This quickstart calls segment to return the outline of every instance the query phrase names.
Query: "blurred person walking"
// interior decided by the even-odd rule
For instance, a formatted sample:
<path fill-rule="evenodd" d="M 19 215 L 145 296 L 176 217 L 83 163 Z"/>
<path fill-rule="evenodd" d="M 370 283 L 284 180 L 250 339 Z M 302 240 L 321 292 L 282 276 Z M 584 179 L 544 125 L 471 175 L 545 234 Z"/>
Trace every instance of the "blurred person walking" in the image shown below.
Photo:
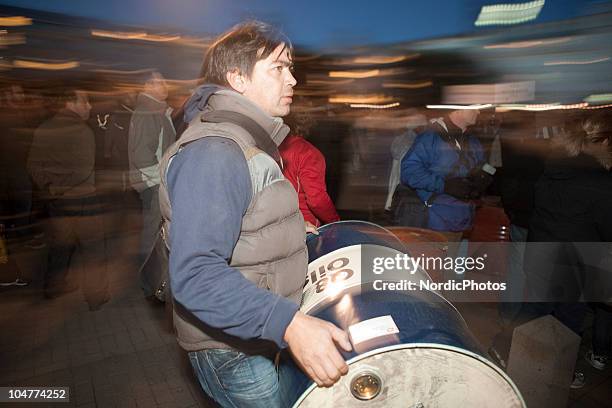
<path fill-rule="evenodd" d="M 609 118 L 599 115 L 580 122 L 578 126 L 566 130 L 556 143 L 558 147 L 547 161 L 542 175 L 535 186 L 534 209 L 529 223 L 528 242 L 547 243 L 546 245 L 528 244 L 525 253 L 525 266 L 530 292 L 544 312 L 556 312 L 560 320 L 576 332 L 580 332 L 585 305 L 578 302 L 584 287 L 585 271 L 589 264 L 581 252 L 582 246 L 576 243 L 595 242 L 612 242 L 612 177 L 609 170 L 612 165 L 612 157 L 609 146 L 612 141 Z M 599 253 L 598 259 L 604 259 L 604 253 Z M 574 313 L 575 307 L 579 312 Z"/>
<path fill-rule="evenodd" d="M 449 255 L 454 256 L 456 249 L 451 247 L 461 240 L 464 232 L 472 227 L 476 205 L 473 200 L 481 196 L 492 181 L 492 176 L 483 170 L 485 163 L 483 148 L 477 138 L 468 133 L 468 128 L 475 124 L 480 111 L 471 107 L 465 109 L 455 110 L 445 117 L 432 120 L 429 127 L 418 135 L 412 146 L 401 161 L 401 182 L 414 190 L 420 201 L 419 205 L 424 219 L 419 226 L 438 231 L 445 235 L 449 242 Z"/>
<path fill-rule="evenodd" d="M 547 162 L 543 173 L 535 187 L 534 211 L 530 220 L 524 264 L 530 302 L 523 305 L 520 318 L 523 322 L 550 313 L 578 335 L 582 335 L 584 320 L 588 309 L 584 299 L 602 302 L 610 299 L 610 293 L 596 294 L 597 298 L 585 288 L 609 288 L 612 275 L 609 265 L 602 270 L 598 263 L 606 257 L 612 237 L 612 176 L 610 172 L 612 165 L 612 123 L 609 116 L 602 113 L 571 124 L 555 142 L 558 146 Z M 586 357 L 595 368 L 604 367 L 610 351 L 609 327 L 610 321 L 603 306 L 595 321 L 593 349 Z M 572 387 L 577 389 L 584 384 L 580 375 L 576 375 Z"/>
<path fill-rule="evenodd" d="M 133 188 L 138 192 L 141 201 L 142 227 L 138 264 L 140 269 L 153 248 L 161 227 L 161 217 L 158 194 L 160 181 L 159 164 L 165 150 L 175 141 L 176 133 L 171 118 L 171 109 L 166 102 L 168 91 L 165 79 L 159 72 L 152 72 L 146 79 L 143 91 L 138 95 L 133 113 L 130 119 L 128 148 L 130 175 L 130 182 Z M 146 298 L 153 296 L 154 290 L 146 273 L 146 269 L 141 269 L 140 284 Z"/>
<path fill-rule="evenodd" d="M 413 114 L 407 118 L 407 129 L 402 133 L 393 139 L 390 149 L 392 160 L 391 168 L 388 185 L 388 191 L 384 209 L 389 212 L 392 218 L 392 224 L 400 226 L 421 226 L 411 220 L 411 207 L 416 204 L 419 208 L 424 206 L 411 188 L 405 186 L 400 182 L 401 174 L 401 161 L 414 142 L 418 134 L 423 130 L 422 126 L 426 125 L 427 121 L 425 116 L 421 114 Z"/>
<path fill-rule="evenodd" d="M 28 234 L 30 239 L 34 233 L 31 228 L 32 221 L 31 217 L 32 203 L 32 185 L 27 169 L 27 157 L 32 139 L 32 123 L 29 123 L 32 118 L 28 115 L 28 106 L 25 93 L 20 85 L 14 84 L 3 91 L 2 110 L 0 121 L 3 131 L 0 135 L 0 214 L 6 227 L 7 238 L 25 238 Z"/>
<path fill-rule="evenodd" d="M 524 257 L 529 225 L 529 220 L 532 214 L 534 205 L 535 184 L 543 172 L 545 158 L 550 149 L 548 140 L 544 140 L 536 138 L 535 118 L 533 114 L 520 112 L 508 115 L 501 131 L 501 151 L 503 162 L 500 191 L 504 210 L 510 221 L 510 237 L 508 261 L 508 271 L 506 275 L 507 290 L 501 293 L 498 311 L 503 324 L 511 322 L 519 311 L 524 298 L 525 286 L 525 274 L 523 269 Z"/>
<path fill-rule="evenodd" d="M 135 108 L 136 95 L 132 93 L 126 93 L 118 100 L 114 110 L 110 112 L 106 131 L 109 139 L 108 147 L 108 151 L 105 156 L 107 159 L 109 168 L 118 173 L 118 178 L 120 181 L 122 191 L 127 191 L 130 185 L 129 178 L 129 160 L 128 147 L 130 123 Z"/>
<path fill-rule="evenodd" d="M 310 223 L 317 227 L 341 220 L 332 201 L 327 192 L 325 177 L 326 171 L 325 157 L 316 147 L 305 139 L 309 131 L 311 122 L 306 113 L 291 113 L 286 122 L 292 133 L 286 137 L 279 147 L 283 166 L 282 170 L 285 178 L 289 180 L 298 194 L 299 207 L 305 221 Z"/>
<path fill-rule="evenodd" d="M 80 283 L 90 310 L 97 310 L 110 299 L 106 261 L 105 226 L 103 220 L 103 208 L 96 193 L 95 180 L 95 141 L 93 132 L 86 123 L 92 109 L 85 91 L 74 89 L 66 89 L 62 96 L 63 107 L 57 114 L 36 129 L 28 159 L 28 167 L 33 180 L 47 199 L 49 262 L 44 284 L 45 297 L 53 298 L 76 289 L 76 284 L 67 282 L 67 273 L 69 266 L 73 266 L 72 270 L 80 270 Z M 74 268 L 73 255 L 78 251 L 83 264 L 81 268 Z"/>

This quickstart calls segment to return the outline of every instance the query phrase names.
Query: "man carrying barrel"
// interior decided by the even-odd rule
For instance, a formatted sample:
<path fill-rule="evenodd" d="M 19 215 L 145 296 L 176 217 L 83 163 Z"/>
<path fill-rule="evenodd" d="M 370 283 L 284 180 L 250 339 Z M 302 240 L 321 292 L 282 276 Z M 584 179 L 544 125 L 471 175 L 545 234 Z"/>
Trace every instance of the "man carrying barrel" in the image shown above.
<path fill-rule="evenodd" d="M 289 113 L 296 81 L 292 74 L 292 46 L 285 36 L 269 25 L 254 21 L 240 24 L 218 38 L 205 54 L 202 70 L 202 82 L 184 107 L 187 128 L 178 141 L 168 149 L 162 161 L 160 201 L 169 236 L 170 258 L 170 280 L 175 306 L 174 318 L 179 344 L 188 351 L 191 363 L 203 389 L 223 407 L 282 407 L 291 405 L 290 384 L 284 381 L 282 361 L 277 372 L 274 360 L 278 350 L 288 348 L 296 363 L 320 386 L 331 386 L 349 371 L 337 347 L 350 351 L 351 346 L 346 333 L 330 323 L 303 314 L 298 309 L 307 270 L 307 254 L 304 231 L 305 227 L 294 188 L 282 175 L 277 147 L 289 132 L 280 118 Z"/>

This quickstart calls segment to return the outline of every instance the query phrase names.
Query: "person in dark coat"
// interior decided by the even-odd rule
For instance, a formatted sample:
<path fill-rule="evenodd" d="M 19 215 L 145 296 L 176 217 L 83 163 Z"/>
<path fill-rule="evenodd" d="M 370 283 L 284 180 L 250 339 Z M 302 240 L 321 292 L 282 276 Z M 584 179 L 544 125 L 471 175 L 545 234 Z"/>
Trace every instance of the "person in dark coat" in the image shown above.
<path fill-rule="evenodd" d="M 580 297 L 588 261 L 585 257 L 585 246 L 576 243 L 612 242 L 612 178 L 609 171 L 612 164 L 610 153 L 610 144 L 612 136 L 607 128 L 610 123 L 602 116 L 584 120 L 580 128 L 568 129 L 558 143 L 558 148 L 547 162 L 543 173 L 535 186 L 534 209 L 529 225 L 528 242 L 545 243 L 528 245 L 525 255 L 525 267 L 529 287 L 535 299 L 555 302 L 576 300 Z M 578 332 L 582 321 L 578 318 L 565 321 L 569 327 Z M 598 254 L 588 254 L 590 259 Z"/>
<path fill-rule="evenodd" d="M 91 107 L 86 93 L 81 90 L 67 89 L 63 96 L 63 108 L 54 116 L 36 129 L 28 158 L 28 166 L 32 179 L 47 200 L 48 220 L 47 234 L 49 247 L 49 264 L 44 284 L 46 298 L 54 298 L 76 289 L 67 279 L 67 271 L 72 263 L 73 253 L 77 250 L 81 252 L 83 262 L 80 283 L 90 310 L 94 311 L 110 300 L 109 285 L 106 263 L 106 241 L 103 214 L 103 207 L 96 192 L 95 175 L 95 142 L 94 135 L 86 122 L 90 115 Z"/>
<path fill-rule="evenodd" d="M 612 136 L 609 117 L 599 114 L 580 122 L 578 127 L 567 129 L 560 139 L 559 147 L 546 164 L 544 172 L 536 184 L 534 200 L 534 211 L 530 221 L 524 264 L 531 303 L 523 304 L 523 320 L 551 313 L 575 333 L 581 336 L 587 307 L 583 300 L 606 300 L 611 294 L 599 293 L 595 299 L 589 288 L 609 287 L 612 272 L 601 266 L 601 262 L 609 253 L 609 244 L 612 240 L 612 177 L 610 171 L 612 164 Z M 598 335 L 594 337 L 594 351 L 589 352 L 586 359 L 594 366 L 605 367 L 610 344 L 609 339 Z M 577 372 L 572 387 L 578 388 L 585 382 Z M 611 320 L 599 317 L 599 325 L 609 326 Z M 605 331 L 610 327 L 594 327 L 595 332 Z"/>

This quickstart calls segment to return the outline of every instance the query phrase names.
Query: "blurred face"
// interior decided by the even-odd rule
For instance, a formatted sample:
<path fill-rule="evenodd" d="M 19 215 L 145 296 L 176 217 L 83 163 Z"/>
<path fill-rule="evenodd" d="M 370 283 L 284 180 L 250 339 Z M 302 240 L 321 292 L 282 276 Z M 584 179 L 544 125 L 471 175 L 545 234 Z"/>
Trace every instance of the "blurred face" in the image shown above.
<path fill-rule="evenodd" d="M 77 95 L 76 100 L 67 102 L 66 104 L 66 108 L 72 111 L 78 115 L 82 120 L 87 120 L 89 117 L 91 109 L 92 108 L 90 104 L 86 93 L 81 91 L 77 91 L 76 94 Z"/>
<path fill-rule="evenodd" d="M 480 111 L 477 109 L 466 109 L 461 112 L 463 112 L 463 116 L 464 122 L 466 126 L 471 126 L 475 124 L 479 115 Z"/>
<path fill-rule="evenodd" d="M 145 93 L 149 94 L 159 101 L 165 101 L 168 96 L 168 91 L 165 79 L 162 75 L 158 73 L 154 73 L 151 78 L 146 82 L 145 87 Z"/>
<path fill-rule="evenodd" d="M 289 113 L 293 95 L 293 88 L 297 83 L 291 72 L 292 68 L 292 58 L 289 51 L 284 44 L 281 44 L 266 58 L 256 62 L 250 78 L 244 77 L 244 87 L 241 92 L 243 95 L 256 104 L 270 116 L 280 117 L 285 116 Z"/>

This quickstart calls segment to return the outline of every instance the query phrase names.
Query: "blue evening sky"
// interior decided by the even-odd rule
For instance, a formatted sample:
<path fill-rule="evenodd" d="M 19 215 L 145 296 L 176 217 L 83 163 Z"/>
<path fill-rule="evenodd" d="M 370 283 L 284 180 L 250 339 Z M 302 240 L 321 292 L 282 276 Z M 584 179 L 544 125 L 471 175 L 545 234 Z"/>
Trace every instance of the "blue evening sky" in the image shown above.
<path fill-rule="evenodd" d="M 384 43 L 430 38 L 475 31 L 474 22 L 482 5 L 502 3 L 519 3 L 524 1 L 442 0 L 398 1 L 378 0 L 307 0 L 296 1 L 280 0 L 0 0 L 0 4 L 10 5 L 101 19 L 116 23 L 151 27 L 156 26 L 169 27 L 178 32 L 185 31 L 216 34 L 225 30 L 235 23 L 245 18 L 257 18 L 279 24 L 296 44 L 316 47 Z M 579 16 L 589 12 L 593 6 L 604 0 L 547 0 L 537 22 L 551 21 Z"/>

